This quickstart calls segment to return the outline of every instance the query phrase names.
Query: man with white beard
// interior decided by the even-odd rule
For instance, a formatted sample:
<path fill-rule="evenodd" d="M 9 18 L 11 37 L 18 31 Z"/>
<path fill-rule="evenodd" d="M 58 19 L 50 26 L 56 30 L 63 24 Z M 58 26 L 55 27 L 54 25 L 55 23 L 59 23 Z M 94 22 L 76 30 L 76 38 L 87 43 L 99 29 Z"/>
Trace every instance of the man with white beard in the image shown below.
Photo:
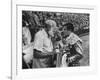
<path fill-rule="evenodd" d="M 54 37 L 54 32 L 57 26 L 56 27 L 56 22 L 53 20 L 46 20 L 45 23 L 45 27 L 41 29 L 35 34 L 34 43 L 34 53 L 33 57 L 34 55 L 33 62 L 33 68 L 45 68 L 52 67 L 53 63 L 52 60 L 52 56 L 56 53 L 53 49 L 53 44 L 51 38 Z"/>

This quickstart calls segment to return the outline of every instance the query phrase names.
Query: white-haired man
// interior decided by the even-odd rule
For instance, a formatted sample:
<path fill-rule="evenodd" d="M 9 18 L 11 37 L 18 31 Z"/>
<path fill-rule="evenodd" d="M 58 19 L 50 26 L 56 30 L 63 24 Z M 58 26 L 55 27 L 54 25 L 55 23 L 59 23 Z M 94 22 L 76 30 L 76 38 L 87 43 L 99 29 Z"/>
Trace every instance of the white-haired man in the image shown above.
<path fill-rule="evenodd" d="M 34 55 L 33 64 L 33 68 L 43 68 L 52 67 L 52 63 L 53 65 L 52 60 L 52 54 L 53 56 L 55 52 L 54 52 L 53 48 L 53 44 L 51 40 L 51 36 L 52 38 L 54 36 L 54 32 L 57 27 L 56 26 L 56 22 L 52 20 L 49 20 L 45 21 L 45 28 L 40 29 L 36 34 L 35 36 L 34 43 Z"/>

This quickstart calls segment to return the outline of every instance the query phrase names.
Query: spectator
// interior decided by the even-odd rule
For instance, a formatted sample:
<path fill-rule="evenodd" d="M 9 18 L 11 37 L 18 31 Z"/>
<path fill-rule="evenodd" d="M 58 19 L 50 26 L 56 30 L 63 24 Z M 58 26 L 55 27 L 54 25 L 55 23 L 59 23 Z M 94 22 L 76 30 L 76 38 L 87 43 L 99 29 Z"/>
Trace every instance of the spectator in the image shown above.
<path fill-rule="evenodd" d="M 27 67 L 30 68 L 29 64 L 30 64 L 33 57 L 32 58 L 33 52 L 33 47 L 29 47 L 27 46 L 31 44 L 31 35 L 28 27 L 24 26 L 22 30 L 23 30 L 22 34 L 22 38 L 23 44 L 22 42 L 23 46 L 23 53 L 21 54 L 23 54 L 22 58 L 24 62 L 23 61 L 23 65 L 25 65 L 26 62 Z M 26 66 L 24 66 L 24 67 L 25 67 Z"/>

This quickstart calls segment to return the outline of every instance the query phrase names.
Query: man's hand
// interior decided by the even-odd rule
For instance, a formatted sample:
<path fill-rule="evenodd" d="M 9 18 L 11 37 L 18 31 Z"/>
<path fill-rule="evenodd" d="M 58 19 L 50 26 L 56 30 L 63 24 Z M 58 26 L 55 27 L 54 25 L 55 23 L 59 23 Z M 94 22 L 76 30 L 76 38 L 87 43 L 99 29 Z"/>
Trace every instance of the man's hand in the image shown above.
<path fill-rule="evenodd" d="M 55 49 L 55 51 L 56 53 L 60 53 L 60 50 L 59 49 Z"/>
<path fill-rule="evenodd" d="M 68 58 L 68 62 L 73 62 L 75 60 L 75 56 L 71 56 L 73 57 Z"/>

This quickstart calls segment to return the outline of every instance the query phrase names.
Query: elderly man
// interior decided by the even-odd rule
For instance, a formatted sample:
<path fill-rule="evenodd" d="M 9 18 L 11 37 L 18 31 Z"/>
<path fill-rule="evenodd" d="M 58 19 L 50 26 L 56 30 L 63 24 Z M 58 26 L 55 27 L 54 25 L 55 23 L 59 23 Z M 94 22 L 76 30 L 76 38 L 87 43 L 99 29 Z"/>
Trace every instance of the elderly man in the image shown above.
<path fill-rule="evenodd" d="M 33 64 L 33 68 L 43 68 L 52 67 L 52 63 L 53 65 L 52 60 L 52 55 L 56 54 L 55 53 L 55 51 L 53 49 L 53 44 L 51 40 L 52 39 L 50 38 L 54 36 L 54 32 L 57 27 L 56 26 L 56 22 L 52 20 L 49 20 L 45 21 L 45 28 L 40 29 L 36 34 L 35 36 L 34 43 L 34 55 Z"/>

